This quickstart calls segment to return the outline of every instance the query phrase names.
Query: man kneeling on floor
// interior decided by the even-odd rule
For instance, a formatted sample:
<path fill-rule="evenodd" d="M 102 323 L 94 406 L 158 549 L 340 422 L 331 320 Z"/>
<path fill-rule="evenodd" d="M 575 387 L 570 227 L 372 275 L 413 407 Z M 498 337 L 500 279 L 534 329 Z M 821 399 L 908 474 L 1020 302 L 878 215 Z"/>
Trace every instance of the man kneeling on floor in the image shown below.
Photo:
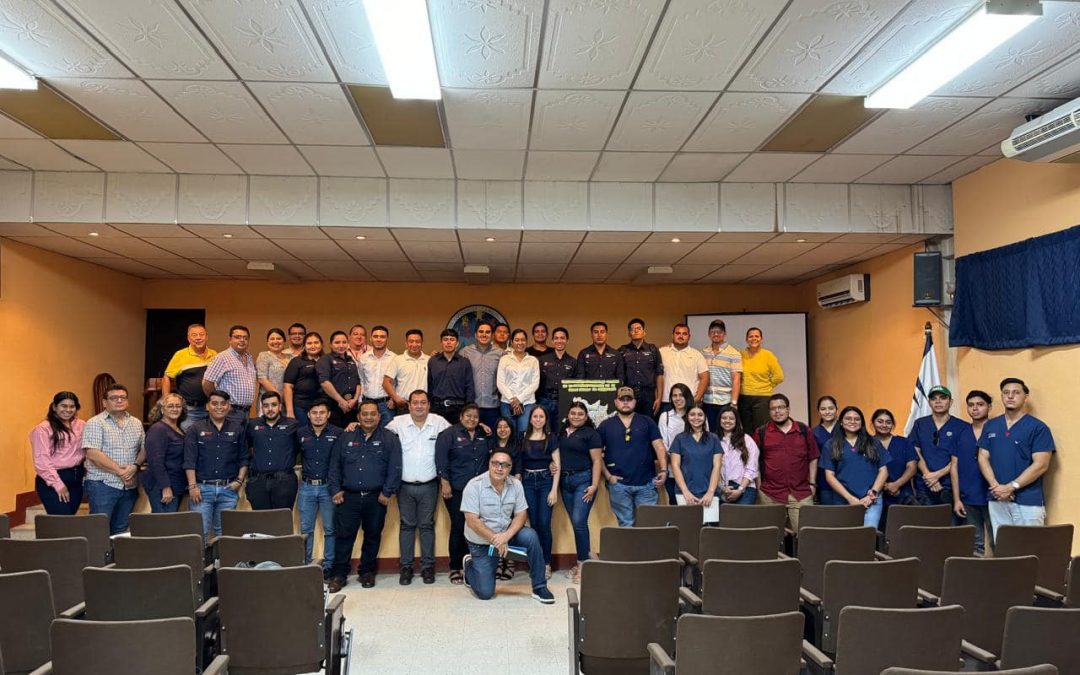
<path fill-rule="evenodd" d="M 527 505 L 521 483 L 511 476 L 512 460 L 508 452 L 496 451 L 489 458 L 489 471 L 470 480 L 464 489 L 460 509 L 465 515 L 465 535 L 471 552 L 463 560 L 465 583 L 479 599 L 488 600 L 495 594 L 495 573 L 500 558 L 514 553 L 510 548 L 525 549 L 529 565 L 533 598 L 544 604 L 554 604 L 554 597 L 546 585 L 544 557 L 538 536 L 534 530 L 524 526 L 527 518 Z"/>

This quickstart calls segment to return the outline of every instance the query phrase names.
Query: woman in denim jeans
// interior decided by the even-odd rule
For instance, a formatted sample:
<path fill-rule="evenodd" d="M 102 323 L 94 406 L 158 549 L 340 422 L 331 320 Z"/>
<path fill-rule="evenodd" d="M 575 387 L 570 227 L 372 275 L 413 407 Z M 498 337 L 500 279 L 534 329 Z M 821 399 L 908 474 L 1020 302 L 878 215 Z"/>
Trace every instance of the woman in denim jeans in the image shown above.
<path fill-rule="evenodd" d="M 577 562 L 565 575 L 575 583 L 579 583 L 580 565 L 591 557 L 590 547 L 591 543 L 588 521 L 602 475 L 602 465 L 603 443 L 590 418 L 585 403 L 575 400 L 568 408 L 565 427 L 558 437 L 558 446 L 554 453 L 560 466 L 560 488 L 563 502 L 573 529 L 576 548 Z"/>
<path fill-rule="evenodd" d="M 530 525 L 539 537 L 544 556 L 546 579 L 551 577 L 552 534 L 551 529 L 552 508 L 557 500 L 559 484 L 559 459 L 555 451 L 557 447 L 557 437 L 549 431 L 546 409 L 537 405 L 531 410 L 528 420 L 528 427 L 522 438 L 519 467 L 519 475 L 523 485 L 528 508 Z"/>
<path fill-rule="evenodd" d="M 822 450 L 820 461 L 825 470 L 826 479 L 832 488 L 847 504 L 865 506 L 864 526 L 878 527 L 882 511 L 881 491 L 888 477 L 889 451 L 868 433 L 862 411 L 854 406 L 847 406 L 839 413 L 840 421 L 827 448 Z"/>

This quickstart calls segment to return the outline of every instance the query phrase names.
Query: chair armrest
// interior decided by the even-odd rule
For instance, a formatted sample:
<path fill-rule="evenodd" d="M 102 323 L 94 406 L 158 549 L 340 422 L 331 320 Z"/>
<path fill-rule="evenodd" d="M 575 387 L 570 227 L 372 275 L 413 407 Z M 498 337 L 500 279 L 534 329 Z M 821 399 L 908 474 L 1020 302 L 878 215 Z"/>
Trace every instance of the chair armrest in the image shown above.
<path fill-rule="evenodd" d="M 574 608 L 576 612 L 579 608 L 579 599 L 575 588 L 567 588 L 567 595 L 568 605 L 573 608 Z"/>
<path fill-rule="evenodd" d="M 650 674 L 675 675 L 675 662 L 658 643 L 648 643 L 647 649 L 651 662 Z"/>
<path fill-rule="evenodd" d="M 894 559 L 889 555 L 880 551 L 875 551 L 874 555 L 876 561 L 890 561 Z"/>
<path fill-rule="evenodd" d="M 686 566 L 693 567 L 697 567 L 699 563 L 698 559 L 696 557 L 685 551 L 680 551 L 679 554 L 680 558 Z"/>
<path fill-rule="evenodd" d="M 777 558 L 779 559 L 790 560 L 795 559 L 783 552 L 778 552 L 777 554 Z"/>
<path fill-rule="evenodd" d="M 101 569 L 116 569 L 117 567 L 115 562 L 111 562 L 101 567 Z"/>
<path fill-rule="evenodd" d="M 29 675 L 52 675 L 53 671 L 52 661 L 49 661 L 30 672 Z"/>
<path fill-rule="evenodd" d="M 203 675 L 226 675 L 228 670 L 229 657 L 226 655 L 218 655 L 203 671 Z"/>
<path fill-rule="evenodd" d="M 806 640 L 802 641 L 802 653 L 806 659 L 810 662 L 812 671 L 819 673 L 833 673 L 835 663 L 823 652 Z"/>
<path fill-rule="evenodd" d="M 1035 585 L 1035 604 L 1040 606 L 1063 607 L 1065 602 L 1065 596 L 1062 594 L 1042 586 Z"/>
<path fill-rule="evenodd" d="M 219 597 L 211 597 L 195 610 L 195 616 L 199 619 L 204 619 L 213 614 L 217 613 L 219 609 Z"/>
<path fill-rule="evenodd" d="M 800 599 L 804 602 L 816 608 L 820 608 L 822 603 L 821 597 L 820 598 L 804 588 L 800 587 Z"/>
<path fill-rule="evenodd" d="M 961 654 L 985 664 L 992 665 L 997 661 L 998 657 L 994 654 L 971 643 L 966 640 L 962 640 L 961 645 Z"/>
<path fill-rule="evenodd" d="M 343 594 L 337 594 L 332 596 L 325 609 L 325 613 L 328 618 L 343 612 L 343 606 L 345 599 Z"/>
<path fill-rule="evenodd" d="M 581 637 L 580 607 L 578 595 L 575 588 L 567 588 L 568 619 L 568 630 L 569 668 L 572 675 L 580 674 L 580 656 L 578 649 Z"/>
<path fill-rule="evenodd" d="M 784 530 L 784 536 L 787 537 L 792 537 L 792 538 L 796 537 L 796 532 L 793 530 L 789 528 L 785 527 Z"/>
<path fill-rule="evenodd" d="M 880 531 L 876 531 L 876 551 L 883 552 L 887 551 L 885 536 L 884 532 Z"/>
<path fill-rule="evenodd" d="M 692 613 L 701 613 L 702 607 L 702 599 L 690 589 L 685 587 L 679 587 L 679 596 L 680 600 L 686 603 Z"/>
<path fill-rule="evenodd" d="M 924 606 L 933 607 L 940 606 L 941 601 L 940 597 L 921 588 L 918 588 L 918 602 Z"/>
<path fill-rule="evenodd" d="M 81 602 L 61 612 L 57 616 L 57 618 L 70 619 L 79 619 L 85 614 L 86 608 L 85 602 Z"/>

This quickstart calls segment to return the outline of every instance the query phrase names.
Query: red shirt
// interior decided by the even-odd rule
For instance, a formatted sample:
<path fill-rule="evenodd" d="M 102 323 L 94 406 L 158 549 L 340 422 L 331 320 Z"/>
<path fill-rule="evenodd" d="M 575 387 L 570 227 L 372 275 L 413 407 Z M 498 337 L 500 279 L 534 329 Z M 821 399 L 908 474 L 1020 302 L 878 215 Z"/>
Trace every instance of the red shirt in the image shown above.
<path fill-rule="evenodd" d="M 793 420 L 790 429 L 785 434 L 771 419 L 765 426 L 763 443 L 760 449 L 761 463 L 761 491 L 776 502 L 787 503 L 789 494 L 802 501 L 811 495 L 809 480 L 809 462 L 819 459 L 820 454 L 817 444 L 811 431 Z"/>

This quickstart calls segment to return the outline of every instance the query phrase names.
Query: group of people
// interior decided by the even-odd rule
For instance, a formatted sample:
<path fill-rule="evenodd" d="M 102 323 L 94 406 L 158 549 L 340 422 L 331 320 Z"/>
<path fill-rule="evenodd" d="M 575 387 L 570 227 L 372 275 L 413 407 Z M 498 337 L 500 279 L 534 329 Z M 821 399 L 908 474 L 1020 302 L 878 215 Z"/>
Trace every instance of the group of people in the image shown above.
<path fill-rule="evenodd" d="M 128 412 L 128 389 L 114 383 L 102 397 L 103 412 L 83 422 L 75 393 L 57 392 L 43 421 L 30 433 L 39 495 L 49 513 L 75 513 L 85 491 L 93 513 L 108 513 L 112 533 L 124 532 L 141 483 L 153 512 L 176 511 L 184 495 L 203 519 L 204 535 L 220 534 L 220 513 L 236 506 L 243 491 L 253 509 L 298 508 L 310 560 L 316 519 L 322 519 L 324 575 L 334 593 L 346 584 L 355 538 L 363 530 L 358 576 L 361 587 L 372 587 L 389 501 L 398 500 L 401 585 L 414 578 L 416 539 L 420 540 L 420 574 L 425 584 L 435 581 L 435 516 L 440 496 L 449 514 L 450 582 L 468 585 L 479 598 L 492 598 L 496 580 L 513 577 L 513 559 L 528 559 L 533 595 L 540 603 L 554 602 L 546 582 L 551 577 L 553 507 L 561 499 L 573 530 L 577 562 L 566 574 L 576 581 L 581 563 L 592 556 L 588 518 L 603 481 L 618 525 L 632 526 L 637 505 L 658 503 L 662 488 L 670 504 L 784 503 L 793 528 L 805 503 L 862 504 L 866 524 L 878 527 L 892 503 L 948 503 L 965 522 L 1039 524 L 1045 519 L 1042 478 L 1055 447 L 1047 426 L 1024 412 L 1029 389 L 1015 377 L 1000 383 L 1004 415 L 988 420 L 992 397 L 975 390 L 967 398 L 971 424 L 950 416 L 951 392 L 940 386 L 928 393 L 934 413 L 917 421 L 909 437 L 894 435 L 895 421 L 888 410 L 876 410 L 868 422 L 854 405 L 840 409 L 830 395 L 818 400 L 820 423 L 813 428 L 791 419 L 789 398 L 773 390 L 784 378 L 776 356 L 762 347 L 762 331 L 751 327 L 743 351 L 728 345 L 723 321 L 709 325 L 709 345 L 700 351 L 689 346 L 690 330 L 682 322 L 673 328 L 671 344 L 660 348 L 646 341 L 645 321 L 632 319 L 627 326 L 629 342 L 618 349 L 608 347 L 606 323 L 591 325 L 592 342 L 575 357 L 567 352 L 568 330 L 536 325 L 531 346 L 526 331 L 484 321 L 475 326 L 475 342 L 459 350 L 456 331 L 442 330 L 439 351 L 425 354 L 421 330 L 409 329 L 401 355 L 387 350 L 388 328 L 358 326 L 331 334 L 327 353 L 321 336 L 299 324 L 268 331 L 266 352 L 251 356 L 247 327 L 231 326 L 228 348 L 218 353 L 208 347 L 205 326 L 190 325 L 187 345 L 171 357 L 147 429 Z M 595 426 L 583 401 L 559 410 L 558 393 L 563 379 L 618 380 L 614 414 Z"/>

